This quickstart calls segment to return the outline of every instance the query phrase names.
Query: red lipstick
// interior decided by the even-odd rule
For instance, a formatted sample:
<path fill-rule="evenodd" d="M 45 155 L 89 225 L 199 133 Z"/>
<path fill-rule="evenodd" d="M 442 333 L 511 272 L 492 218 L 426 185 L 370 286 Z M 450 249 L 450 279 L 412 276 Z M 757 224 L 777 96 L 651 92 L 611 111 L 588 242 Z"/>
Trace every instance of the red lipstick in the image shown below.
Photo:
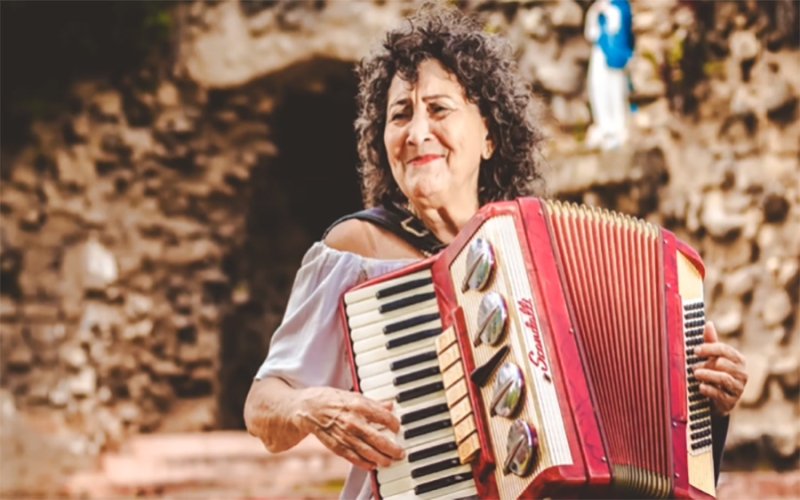
<path fill-rule="evenodd" d="M 424 165 L 432 161 L 441 157 L 441 155 L 428 154 L 413 158 L 409 163 L 410 164 L 416 166 Z"/>

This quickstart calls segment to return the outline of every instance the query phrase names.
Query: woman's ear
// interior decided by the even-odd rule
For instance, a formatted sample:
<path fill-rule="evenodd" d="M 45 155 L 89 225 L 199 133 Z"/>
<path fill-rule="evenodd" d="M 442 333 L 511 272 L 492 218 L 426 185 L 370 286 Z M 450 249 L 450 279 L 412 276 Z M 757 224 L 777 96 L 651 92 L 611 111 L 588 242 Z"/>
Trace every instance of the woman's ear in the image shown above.
<path fill-rule="evenodd" d="M 489 135 L 487 134 L 481 156 L 484 160 L 488 160 L 492 155 L 494 151 L 494 145 L 493 141 Z"/>
<path fill-rule="evenodd" d="M 493 140 L 490 132 L 489 131 L 489 124 L 488 120 L 484 116 L 483 122 L 485 134 L 484 145 L 481 154 L 482 159 L 487 160 L 491 157 L 495 149 Z"/>

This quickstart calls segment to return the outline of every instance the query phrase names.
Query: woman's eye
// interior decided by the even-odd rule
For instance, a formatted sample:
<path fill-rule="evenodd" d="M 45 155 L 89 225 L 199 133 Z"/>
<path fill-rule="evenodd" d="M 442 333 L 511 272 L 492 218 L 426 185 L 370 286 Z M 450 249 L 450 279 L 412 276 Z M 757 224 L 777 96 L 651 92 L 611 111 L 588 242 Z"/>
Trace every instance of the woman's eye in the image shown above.
<path fill-rule="evenodd" d="M 407 114 L 403 112 L 399 112 L 391 115 L 391 120 L 393 121 L 400 120 L 406 118 Z"/>

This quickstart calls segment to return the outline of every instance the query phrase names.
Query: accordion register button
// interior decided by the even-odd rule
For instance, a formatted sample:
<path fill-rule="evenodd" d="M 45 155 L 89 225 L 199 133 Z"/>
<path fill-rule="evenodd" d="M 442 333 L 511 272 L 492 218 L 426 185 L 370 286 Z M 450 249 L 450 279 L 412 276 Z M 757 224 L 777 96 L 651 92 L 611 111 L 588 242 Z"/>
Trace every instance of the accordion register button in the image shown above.
<path fill-rule="evenodd" d="M 482 238 L 476 238 L 469 246 L 466 262 L 466 271 L 464 280 L 462 284 L 462 293 L 471 290 L 482 290 L 488 283 L 495 265 L 495 260 L 493 248 L 489 242 Z"/>
<path fill-rule="evenodd" d="M 505 362 L 498 370 L 494 386 L 492 398 L 490 405 L 490 412 L 492 416 L 497 415 L 508 418 L 512 417 L 519 407 L 522 400 L 524 385 L 523 375 L 518 366 L 510 362 Z"/>
<path fill-rule="evenodd" d="M 473 341 L 473 345 L 478 346 L 480 342 L 491 345 L 496 345 L 502 338 L 506 327 L 508 315 L 507 307 L 504 298 L 496 292 L 490 291 L 485 294 L 481 301 L 478 312 L 478 323 L 479 327 Z"/>
<path fill-rule="evenodd" d="M 519 476 L 526 476 L 531 472 L 532 468 L 538 457 L 538 435 L 535 429 L 527 422 L 521 419 L 517 419 L 510 427 L 507 442 L 507 454 L 504 464 L 504 474 L 512 473 Z"/>
<path fill-rule="evenodd" d="M 483 386 L 488 382 L 489 378 L 494 371 L 509 351 L 510 347 L 506 344 L 499 348 L 497 352 L 483 365 L 474 369 L 470 375 L 470 380 L 479 387 Z"/>

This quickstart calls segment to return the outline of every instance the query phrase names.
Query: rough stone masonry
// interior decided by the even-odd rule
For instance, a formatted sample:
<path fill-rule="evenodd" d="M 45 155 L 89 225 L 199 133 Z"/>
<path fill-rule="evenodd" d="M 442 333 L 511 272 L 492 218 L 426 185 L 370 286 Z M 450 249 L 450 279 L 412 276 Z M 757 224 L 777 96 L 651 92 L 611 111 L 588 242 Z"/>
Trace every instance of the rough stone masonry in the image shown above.
<path fill-rule="evenodd" d="M 20 415 L 47 415 L 48 428 L 69 437 L 73 452 L 93 454 L 116 445 L 129 433 L 212 429 L 236 407 L 220 408 L 221 396 L 235 390 L 240 404 L 246 389 L 231 387 L 221 358 L 221 335 L 226 319 L 247 307 L 256 308 L 254 329 L 261 333 L 238 347 L 245 373 L 266 354 L 270 334 L 278 323 L 299 259 L 314 237 L 294 217 L 279 172 L 295 167 L 281 163 L 275 136 L 276 78 L 314 94 L 327 92 L 330 67 L 348 67 L 365 53 L 374 37 L 414 6 L 396 2 L 197 2 L 176 6 L 180 23 L 177 64 L 165 73 L 133 68 L 129 82 L 115 86 L 102 79 L 80 81 L 72 89 L 77 105 L 71 115 L 33 125 L 34 141 L 24 146 L 5 171 L 0 191 L 0 272 L 0 349 L 3 390 L 11 394 Z M 545 103 L 544 122 L 550 135 L 547 179 L 554 196 L 623 211 L 666 226 L 699 250 L 707 265 L 706 298 L 708 315 L 723 337 L 747 355 L 750 382 L 733 419 L 728 444 L 733 461 L 744 468 L 766 463 L 783 466 L 796 460 L 800 446 L 800 319 L 798 313 L 800 246 L 800 121 L 797 114 L 799 51 L 764 2 L 711 2 L 710 13 L 692 12 L 675 0 L 634 1 L 637 42 L 630 75 L 637 108 L 632 118 L 633 140 L 627 149 L 603 154 L 583 148 L 580 136 L 591 118 L 584 84 L 590 47 L 581 35 L 585 5 L 574 2 L 461 2 L 484 17 L 488 29 L 507 33 L 515 43 L 523 71 Z M 713 54 L 690 89 L 679 92 L 683 42 L 703 29 L 702 54 Z M 260 275 L 231 277 L 232 256 L 271 263 Z M 263 250 L 258 255 L 236 252 L 248 244 L 253 220 L 262 221 Z M 267 218 L 250 213 L 256 195 Z M 693 100 L 696 105 L 687 113 L 680 99 Z"/>

